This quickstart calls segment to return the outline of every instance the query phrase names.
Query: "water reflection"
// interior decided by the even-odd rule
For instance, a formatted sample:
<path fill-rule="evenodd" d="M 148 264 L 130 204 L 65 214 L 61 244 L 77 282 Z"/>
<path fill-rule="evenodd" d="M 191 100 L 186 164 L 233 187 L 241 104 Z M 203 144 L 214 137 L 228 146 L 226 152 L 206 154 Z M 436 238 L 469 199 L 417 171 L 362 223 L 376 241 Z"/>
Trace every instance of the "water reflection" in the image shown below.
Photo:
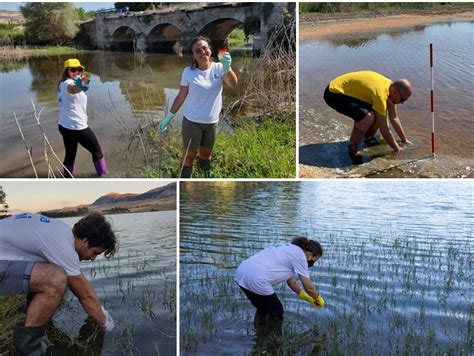
<path fill-rule="evenodd" d="M 91 88 L 88 92 L 88 108 L 89 124 L 97 136 L 108 159 L 110 175 L 123 177 L 141 175 L 135 170 L 145 158 L 143 153 L 131 162 L 122 158 L 128 154 L 134 154 L 134 149 L 129 152 L 129 143 L 123 139 L 124 133 L 133 132 L 140 126 L 147 126 L 149 122 L 160 120 L 169 108 L 178 91 L 182 70 L 192 62 L 190 56 L 181 57 L 174 55 L 146 53 L 142 54 L 96 51 L 73 54 L 85 65 L 91 79 Z M 62 158 L 63 150 L 62 138 L 57 129 L 58 111 L 57 102 L 57 86 L 63 71 L 63 61 L 72 55 L 32 58 L 18 61 L 2 62 L 0 81 L 1 96 L 0 101 L 1 114 L 0 123 L 0 150 L 5 158 L 0 163 L 0 177 L 17 177 L 32 176 L 33 172 L 28 161 L 24 145 L 13 116 L 15 111 L 24 134 L 26 144 L 32 151 L 34 162 L 44 162 L 42 134 L 39 130 L 34 119 L 31 98 L 36 104 L 38 113 L 43 106 L 41 117 L 41 125 L 58 156 Z M 242 81 L 248 71 L 252 61 L 251 57 L 236 55 L 233 59 L 233 65 Z M 77 171 L 87 177 L 95 175 L 87 153 L 79 152 L 76 163 L 78 167 Z M 239 89 L 224 88 L 224 97 L 239 95 Z M 46 176 L 47 172 L 46 164 L 36 168 L 41 176 Z M 181 121 L 179 116 L 176 125 Z"/>
<path fill-rule="evenodd" d="M 433 42 L 435 50 L 435 98 L 437 153 L 465 158 L 473 158 L 474 150 L 472 143 L 473 127 L 471 123 L 473 108 L 472 88 L 474 83 L 474 21 L 461 21 L 447 23 L 423 25 L 372 32 L 368 34 L 357 33 L 357 27 L 352 34 L 331 36 L 301 44 L 300 51 L 300 142 L 304 144 L 314 144 L 345 141 L 349 135 L 350 120 L 332 111 L 321 98 L 328 82 L 343 73 L 361 70 L 372 70 L 383 74 L 392 79 L 408 78 L 414 86 L 414 92 L 411 99 L 397 109 L 409 137 L 420 143 L 418 147 L 407 154 L 407 159 L 427 157 L 430 151 L 430 112 L 429 91 L 431 87 L 428 44 Z M 316 136 L 315 131 L 321 135 Z"/>
<path fill-rule="evenodd" d="M 180 185 L 180 243 L 181 349 L 183 353 L 210 354 L 259 354 L 263 353 L 301 355 L 320 352 L 339 353 L 349 349 L 355 353 L 387 354 L 406 345 L 408 354 L 417 349 L 434 354 L 466 348 L 467 326 L 474 312 L 470 306 L 472 298 L 469 293 L 472 278 L 464 272 L 473 261 L 474 252 L 472 222 L 472 181 L 394 181 L 389 184 L 379 181 L 353 180 L 349 181 L 301 182 L 187 182 Z M 279 337 L 272 336 L 268 326 L 254 327 L 255 311 L 234 281 L 235 270 L 242 260 L 270 245 L 287 242 L 291 237 L 301 234 L 319 239 L 326 251 L 310 274 L 327 303 L 325 308 L 316 310 L 298 299 L 285 284 L 274 289 L 285 307 L 285 320 Z M 407 346 L 405 340 L 419 340 Z"/>
<path fill-rule="evenodd" d="M 74 356 L 85 355 L 101 355 L 104 342 L 105 332 L 101 326 L 92 318 L 89 317 L 85 319 L 83 324 L 80 329 L 77 337 L 72 338 L 61 330 L 57 328 L 53 321 L 49 323 L 46 330 L 46 334 L 53 345 L 47 349 L 47 354 L 51 356 L 70 355 Z"/>

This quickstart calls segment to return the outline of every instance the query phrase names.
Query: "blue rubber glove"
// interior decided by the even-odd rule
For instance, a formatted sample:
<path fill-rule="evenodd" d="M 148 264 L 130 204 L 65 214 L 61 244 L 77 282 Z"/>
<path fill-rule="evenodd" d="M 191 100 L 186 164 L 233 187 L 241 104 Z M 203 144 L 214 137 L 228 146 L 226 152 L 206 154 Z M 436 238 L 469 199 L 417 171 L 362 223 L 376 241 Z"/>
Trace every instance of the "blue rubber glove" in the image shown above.
<path fill-rule="evenodd" d="M 222 59 L 220 59 L 221 64 L 222 62 L 223 68 L 223 73 L 226 74 L 230 72 L 231 70 L 231 66 L 232 60 L 231 56 L 229 52 L 225 52 L 223 55 Z"/>
<path fill-rule="evenodd" d="M 168 113 L 164 119 L 159 123 L 159 130 L 161 133 L 165 131 L 168 125 L 172 120 L 175 116 L 177 114 L 170 112 L 168 112 Z"/>
<path fill-rule="evenodd" d="M 89 89 L 90 81 L 91 81 L 89 78 L 89 81 L 87 85 L 83 83 L 83 78 L 79 76 L 74 79 L 74 83 L 76 87 L 84 91 L 85 92 Z"/>

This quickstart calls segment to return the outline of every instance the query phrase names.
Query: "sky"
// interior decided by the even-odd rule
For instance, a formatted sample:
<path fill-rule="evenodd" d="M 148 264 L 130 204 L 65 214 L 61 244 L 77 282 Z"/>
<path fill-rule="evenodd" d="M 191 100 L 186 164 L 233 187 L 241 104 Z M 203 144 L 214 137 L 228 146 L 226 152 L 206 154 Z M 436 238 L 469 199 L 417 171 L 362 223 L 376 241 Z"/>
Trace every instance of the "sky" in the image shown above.
<path fill-rule="evenodd" d="M 83 8 L 87 11 L 93 10 L 113 8 L 114 6 L 114 2 L 118 2 L 120 1 L 116 1 L 112 2 L 73 2 L 75 7 L 81 7 Z M 20 2 L 6 2 L 0 1 L 0 9 L 4 10 L 19 11 L 19 7 L 24 3 Z"/>
<path fill-rule="evenodd" d="M 6 200 L 10 208 L 8 213 L 29 212 L 37 212 L 43 210 L 59 209 L 59 208 L 76 206 L 82 204 L 89 204 L 93 202 L 101 196 L 112 192 L 119 193 L 143 193 L 151 189 L 164 186 L 172 181 L 152 181 L 148 180 L 120 181 L 110 181 L 105 179 L 102 181 L 76 180 L 56 180 L 52 181 L 44 180 L 27 180 L 15 181 L 1 180 L 0 185 L 7 195 Z"/>

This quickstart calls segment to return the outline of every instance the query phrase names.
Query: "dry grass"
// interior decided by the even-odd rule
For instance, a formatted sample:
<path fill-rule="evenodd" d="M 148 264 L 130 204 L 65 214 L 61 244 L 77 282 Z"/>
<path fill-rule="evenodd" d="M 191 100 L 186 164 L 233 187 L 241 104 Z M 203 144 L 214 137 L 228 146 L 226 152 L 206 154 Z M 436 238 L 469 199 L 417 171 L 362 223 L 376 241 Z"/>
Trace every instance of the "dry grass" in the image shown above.
<path fill-rule="evenodd" d="M 239 88 L 244 88 L 242 95 L 235 101 L 226 105 L 223 112 L 224 119 L 232 125 L 238 124 L 236 117 L 249 115 L 257 119 L 277 118 L 282 121 L 295 120 L 296 84 L 296 52 L 295 48 L 296 40 L 296 24 L 294 19 L 274 30 L 263 53 L 258 59 L 254 60 L 250 69 L 250 74 L 239 84 Z"/>

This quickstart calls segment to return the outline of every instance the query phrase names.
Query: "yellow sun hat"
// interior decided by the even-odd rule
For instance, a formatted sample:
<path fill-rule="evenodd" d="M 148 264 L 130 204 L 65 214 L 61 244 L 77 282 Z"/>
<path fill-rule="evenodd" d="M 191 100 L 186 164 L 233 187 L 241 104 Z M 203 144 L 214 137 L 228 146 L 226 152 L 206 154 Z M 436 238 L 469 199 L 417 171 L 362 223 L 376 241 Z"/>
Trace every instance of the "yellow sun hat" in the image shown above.
<path fill-rule="evenodd" d="M 64 68 L 68 68 L 81 67 L 84 69 L 85 69 L 85 67 L 81 65 L 80 61 L 78 59 L 72 58 L 73 59 L 69 59 L 64 62 Z"/>

